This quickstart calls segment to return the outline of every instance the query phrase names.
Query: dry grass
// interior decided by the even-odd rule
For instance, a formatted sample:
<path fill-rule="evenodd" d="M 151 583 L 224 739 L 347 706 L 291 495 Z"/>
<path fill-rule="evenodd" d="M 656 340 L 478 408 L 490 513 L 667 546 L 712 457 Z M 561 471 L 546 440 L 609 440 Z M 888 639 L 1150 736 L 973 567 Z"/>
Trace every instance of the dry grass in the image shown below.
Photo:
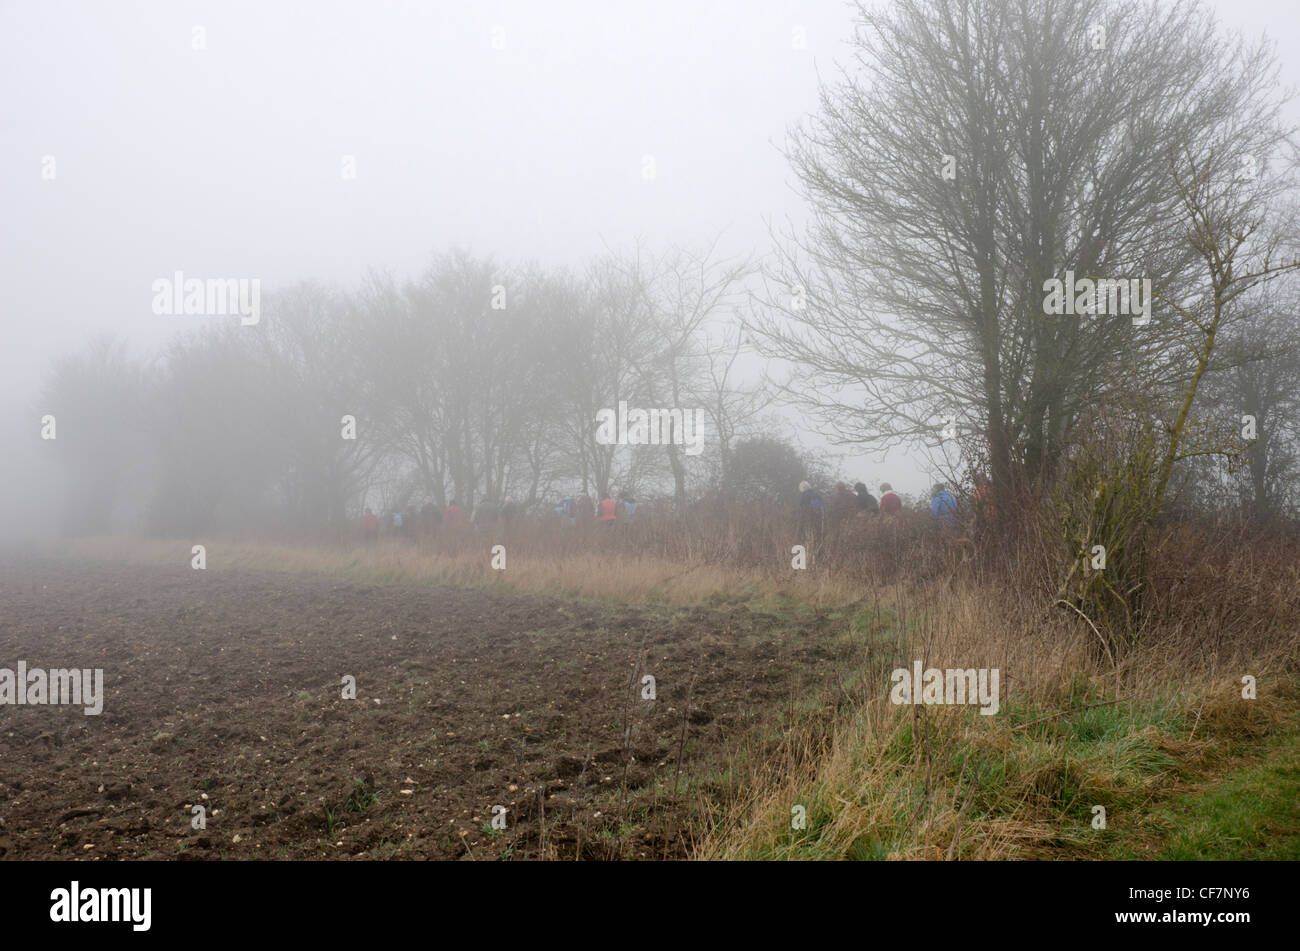
<path fill-rule="evenodd" d="M 627 550 L 616 553 L 578 550 L 550 553 L 513 545 L 508 548 L 505 571 L 492 568 L 491 544 L 465 544 L 452 552 L 388 540 L 369 547 L 336 548 L 311 545 L 279 545 L 256 542 L 210 540 L 206 545 L 207 570 L 234 570 L 308 572 L 378 583 L 442 584 L 465 587 L 499 586 L 519 592 L 608 600 L 631 604 L 661 603 L 678 605 L 766 598 L 792 598 L 817 607 L 837 606 L 857 600 L 862 594 L 855 584 L 820 572 L 792 572 L 779 582 L 757 569 L 736 568 L 700 560 L 685 563 Z M 187 566 L 192 558 L 190 541 L 112 537 L 95 537 L 70 542 L 67 552 L 74 556 L 138 564 Z"/>
<path fill-rule="evenodd" d="M 1044 613 L 1009 597 L 991 597 L 987 586 L 932 584 L 921 590 L 895 590 L 883 623 L 861 625 L 863 669 L 852 690 L 812 712 L 791 711 L 783 737 L 752 737 L 734 758 L 728 787 L 710 790 L 698 844 L 699 857 L 741 859 L 986 859 L 1106 856 L 1116 841 L 1115 832 L 1093 829 L 1093 806 L 1104 806 L 1112 822 L 1129 822 L 1156 800 L 1230 759 L 1239 745 L 1296 719 L 1295 642 L 1284 639 L 1249 658 L 1230 646 L 1220 650 L 1195 649 L 1174 637 L 1127 656 L 1118 671 L 1098 669 L 1090 649 L 1092 634 L 1063 614 Z M 997 667 L 1001 673 L 1001 712 L 984 717 L 973 707 L 894 705 L 889 698 L 891 667 L 908 668 L 915 659 L 927 667 Z M 1241 676 L 1250 673 L 1259 681 L 1258 699 L 1243 700 Z M 795 828 L 795 806 L 805 809 L 806 827 Z"/>

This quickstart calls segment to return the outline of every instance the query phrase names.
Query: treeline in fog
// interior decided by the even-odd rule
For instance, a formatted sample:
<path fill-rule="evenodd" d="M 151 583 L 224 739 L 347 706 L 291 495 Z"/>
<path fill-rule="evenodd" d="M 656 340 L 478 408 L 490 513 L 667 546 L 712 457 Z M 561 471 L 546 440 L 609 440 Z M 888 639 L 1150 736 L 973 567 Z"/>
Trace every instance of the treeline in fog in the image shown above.
<path fill-rule="evenodd" d="M 171 317 L 202 325 L 151 357 L 132 355 L 122 343 L 104 339 L 56 361 L 38 405 L 57 427 L 43 448 L 59 466 L 62 530 L 76 534 L 126 530 L 162 534 L 255 529 L 317 533 L 344 528 L 366 504 L 384 511 L 458 502 L 464 508 L 510 501 L 525 510 L 564 494 L 650 494 L 680 502 L 728 483 L 731 460 L 770 402 L 763 389 L 738 377 L 745 264 L 677 249 L 655 257 L 641 251 L 603 256 L 581 274 L 510 265 L 455 250 L 437 257 L 423 273 L 407 281 L 376 273 L 353 289 L 305 284 L 267 295 L 258 322 Z M 679 409 L 693 418 L 664 424 L 661 445 L 626 447 L 594 439 L 599 413 L 618 410 L 621 402 L 634 409 Z M 758 439 L 740 449 L 741 466 L 776 469 L 789 486 L 738 485 L 743 493 L 793 493 L 806 469 L 786 442 Z"/>
<path fill-rule="evenodd" d="M 658 495 L 677 509 L 706 494 L 792 501 L 798 479 L 828 480 L 784 441 L 752 441 L 773 428 L 766 411 L 774 398 L 802 412 L 800 427 L 862 449 L 925 453 L 936 476 L 964 495 L 984 476 L 1003 516 L 1036 501 L 1073 506 L 1068 533 L 1120 541 L 1172 512 L 1211 507 L 1264 521 L 1295 513 L 1300 497 L 1300 293 L 1297 289 L 1296 138 L 1284 119 L 1274 48 L 1229 34 L 1196 4 L 1151 7 L 1100 1 L 902 0 L 861 14 L 856 70 L 823 83 L 820 110 L 790 131 L 785 153 L 811 215 L 808 227 L 773 233 L 773 252 L 753 262 L 724 259 L 713 249 L 608 252 L 577 274 L 451 251 L 409 279 L 376 274 L 354 287 L 297 286 L 270 295 L 258 323 L 222 319 L 147 359 L 107 342 L 67 355 L 54 366 L 33 417 L 57 418 L 58 436 L 39 450 L 61 470 L 59 525 L 88 534 L 118 528 L 166 534 L 258 527 L 311 532 L 340 530 L 366 503 L 382 509 L 511 502 L 536 511 L 564 493 Z M 600 434 L 622 409 L 681 411 L 665 444 L 623 448 Z"/>

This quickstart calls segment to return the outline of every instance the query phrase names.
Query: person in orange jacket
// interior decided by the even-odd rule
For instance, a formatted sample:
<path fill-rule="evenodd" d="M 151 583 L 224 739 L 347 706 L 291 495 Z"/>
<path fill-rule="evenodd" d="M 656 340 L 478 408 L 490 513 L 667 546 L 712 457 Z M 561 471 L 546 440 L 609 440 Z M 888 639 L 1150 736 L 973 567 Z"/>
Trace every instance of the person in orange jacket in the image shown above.
<path fill-rule="evenodd" d="M 616 504 L 607 493 L 601 501 L 599 507 L 598 521 L 607 526 L 611 526 L 615 523 L 616 517 Z"/>

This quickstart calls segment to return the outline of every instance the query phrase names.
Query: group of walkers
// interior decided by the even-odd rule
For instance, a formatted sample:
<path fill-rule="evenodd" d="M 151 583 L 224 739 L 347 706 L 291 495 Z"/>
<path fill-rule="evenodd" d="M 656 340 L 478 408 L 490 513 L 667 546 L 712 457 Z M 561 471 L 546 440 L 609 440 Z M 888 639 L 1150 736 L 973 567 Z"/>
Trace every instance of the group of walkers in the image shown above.
<path fill-rule="evenodd" d="M 821 529 L 827 522 L 837 523 L 849 518 L 889 517 L 903 511 L 902 499 L 887 482 L 879 485 L 880 499 L 876 498 L 863 482 L 856 483 L 851 490 L 845 482 L 837 482 L 829 502 L 805 480 L 799 484 L 799 501 L 800 521 L 806 527 Z M 932 486 L 930 508 L 931 516 L 937 524 L 947 527 L 955 525 L 958 512 L 958 501 L 943 483 Z"/>
<path fill-rule="evenodd" d="M 585 495 L 576 497 L 569 495 L 562 498 L 554 509 L 554 514 L 565 527 L 574 528 L 582 524 L 590 524 L 593 520 L 603 526 L 610 527 L 617 523 L 628 524 L 634 521 L 638 506 L 636 501 L 627 493 L 622 494 L 616 502 L 608 492 L 603 496 L 598 504 L 594 504 L 591 498 Z"/>
<path fill-rule="evenodd" d="M 398 538 L 456 538 L 465 535 L 470 526 L 496 529 L 509 526 L 524 513 L 521 506 L 508 498 L 501 504 L 486 500 L 473 509 L 472 517 L 455 497 L 442 510 L 430 502 L 419 508 L 398 509 L 388 514 L 383 521 L 368 507 L 359 520 L 359 534 L 364 542 L 371 543 L 383 536 Z M 806 480 L 799 484 L 798 514 L 801 528 L 818 532 L 851 519 L 892 518 L 904 510 L 903 500 L 887 482 L 879 484 L 879 499 L 861 481 L 850 487 L 841 480 L 827 499 Z M 611 529 L 615 524 L 628 525 L 636 520 L 638 504 L 629 493 L 621 493 L 617 499 L 607 492 L 596 503 L 590 495 L 564 495 L 551 511 L 561 527 L 575 529 L 593 524 Z M 946 528 L 957 524 L 960 503 L 943 483 L 932 486 L 929 508 L 933 523 Z M 973 499 L 977 522 L 991 514 L 992 498 L 988 480 L 978 475 Z"/>

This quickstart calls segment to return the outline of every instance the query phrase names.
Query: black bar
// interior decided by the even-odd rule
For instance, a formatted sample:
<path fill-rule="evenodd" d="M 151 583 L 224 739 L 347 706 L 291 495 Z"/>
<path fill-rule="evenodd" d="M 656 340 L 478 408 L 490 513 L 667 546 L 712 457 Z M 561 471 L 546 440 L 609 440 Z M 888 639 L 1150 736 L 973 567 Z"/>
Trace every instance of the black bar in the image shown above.
<path fill-rule="evenodd" d="M 1143 941 L 1168 937 L 1178 942 L 1203 938 L 1222 944 L 1294 925 L 1290 863 L 785 863 L 464 863 L 266 862 L 0 863 L 0 906 L 7 939 L 34 932 L 57 936 L 115 935 L 131 940 L 193 940 L 225 926 L 253 938 L 263 925 L 279 924 L 265 936 L 377 939 L 406 931 L 451 939 L 451 932 L 479 932 L 482 941 L 540 941 L 551 928 L 556 938 L 599 935 L 603 926 L 618 927 L 628 940 L 683 940 L 716 930 L 720 936 L 776 936 L 774 929 L 792 927 L 810 937 L 843 927 L 867 941 L 886 937 L 941 942 L 938 947 L 956 947 L 977 939 L 1013 941 L 1140 934 Z M 128 922 L 53 922 L 54 890 L 69 889 L 75 880 L 82 897 L 92 888 L 149 888 L 149 931 L 138 931 Z M 1247 912 L 1250 921 L 1192 922 L 1175 916 Z M 1117 914 L 1155 912 L 1153 922 L 1117 921 Z"/>

